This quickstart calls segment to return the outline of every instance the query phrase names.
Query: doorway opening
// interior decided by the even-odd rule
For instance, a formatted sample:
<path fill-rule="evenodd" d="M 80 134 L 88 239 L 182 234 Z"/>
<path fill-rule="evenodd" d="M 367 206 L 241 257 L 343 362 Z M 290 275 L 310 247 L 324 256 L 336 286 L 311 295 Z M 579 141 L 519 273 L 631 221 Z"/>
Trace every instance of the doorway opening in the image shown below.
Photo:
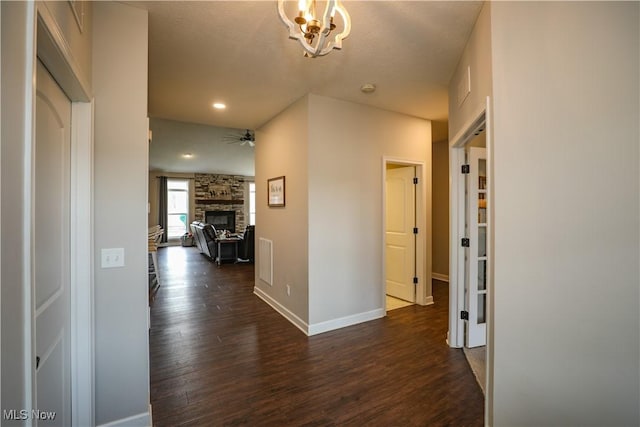
<path fill-rule="evenodd" d="M 492 210 L 493 198 L 491 190 L 493 186 L 491 156 L 491 138 L 488 115 L 489 98 L 486 105 L 450 143 L 450 272 L 450 294 L 448 342 L 451 347 L 462 347 L 481 387 L 486 395 L 491 377 L 490 360 L 491 324 L 492 290 Z"/>
<path fill-rule="evenodd" d="M 383 161 L 383 271 L 382 298 L 386 311 L 415 304 L 424 305 L 433 304 L 429 265 L 426 248 L 430 247 L 429 234 L 425 213 L 427 197 L 424 183 L 425 163 L 386 158 Z"/>

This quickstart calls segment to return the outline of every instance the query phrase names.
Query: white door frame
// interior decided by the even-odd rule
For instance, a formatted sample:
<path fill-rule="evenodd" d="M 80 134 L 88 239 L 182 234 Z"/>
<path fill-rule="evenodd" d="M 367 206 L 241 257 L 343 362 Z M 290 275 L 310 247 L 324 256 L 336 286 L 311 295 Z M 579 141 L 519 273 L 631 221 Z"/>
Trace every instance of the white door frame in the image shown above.
<path fill-rule="evenodd" d="M 494 235 L 494 225 L 493 207 L 495 202 L 493 156 L 493 147 L 491 101 L 487 96 L 485 105 L 473 114 L 470 119 L 454 137 L 450 139 L 449 149 L 450 203 L 450 252 L 449 283 L 450 287 L 449 302 L 449 329 L 447 338 L 449 346 L 459 348 L 464 346 L 464 323 L 459 314 L 464 308 L 464 248 L 461 247 L 460 240 L 465 235 L 465 180 L 461 173 L 461 166 L 465 163 L 464 146 L 474 137 L 477 130 L 484 126 L 486 134 L 487 164 L 487 181 L 489 188 L 487 206 L 487 212 L 488 232 L 486 237 L 488 261 L 487 266 L 487 280 L 486 323 L 487 327 L 486 356 L 486 385 L 485 408 L 485 423 L 489 421 L 493 398 L 493 356 L 494 280 L 493 275 L 495 258 L 493 245 Z"/>
<path fill-rule="evenodd" d="M 71 342 L 72 426 L 95 425 L 94 373 L 93 262 L 93 101 L 88 85 L 84 80 L 67 41 L 45 2 L 36 2 L 27 5 L 28 20 L 26 29 L 29 41 L 25 71 L 26 81 L 32 83 L 27 89 L 27 110 L 25 128 L 24 208 L 25 216 L 24 239 L 30 244 L 25 247 L 24 273 L 25 281 L 25 311 L 24 328 L 26 352 L 31 357 L 25 368 L 26 410 L 32 411 L 36 393 L 35 370 L 35 273 L 34 247 L 37 237 L 33 234 L 35 191 L 35 124 L 36 66 L 38 56 L 72 102 L 71 136 L 70 243 L 70 290 Z"/>
<path fill-rule="evenodd" d="M 418 281 L 416 288 L 416 305 L 429 305 L 434 303 L 431 284 L 431 270 L 432 254 L 430 249 L 432 240 L 431 231 L 431 186 L 426 184 L 426 174 L 429 169 L 424 161 L 419 161 L 386 156 L 382 157 L 382 258 L 381 262 L 382 270 L 382 278 L 380 291 L 384 309 L 386 313 L 386 225 L 386 172 L 388 164 L 411 166 L 415 167 L 418 182 L 416 190 L 416 221 L 419 232 L 416 237 L 416 274 Z"/>

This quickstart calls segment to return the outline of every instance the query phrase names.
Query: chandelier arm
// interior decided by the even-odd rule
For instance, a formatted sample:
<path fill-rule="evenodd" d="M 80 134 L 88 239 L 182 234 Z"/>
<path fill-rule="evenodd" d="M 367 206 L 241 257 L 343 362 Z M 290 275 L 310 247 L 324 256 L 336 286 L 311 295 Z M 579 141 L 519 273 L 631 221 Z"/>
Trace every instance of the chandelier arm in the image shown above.
<path fill-rule="evenodd" d="M 317 40 L 312 44 L 308 43 L 303 29 L 289 19 L 284 10 L 284 4 L 285 0 L 278 0 L 277 5 L 279 15 L 282 21 L 289 29 L 289 39 L 298 40 L 307 54 L 312 57 L 323 56 L 328 54 L 332 49 L 342 49 L 342 40 L 346 38 L 349 34 L 351 29 L 350 17 L 340 0 L 328 0 L 324 13 L 321 28 L 316 36 Z M 342 32 L 336 35 L 326 43 L 327 38 L 332 31 L 330 27 L 331 19 L 331 13 L 334 9 L 341 15 L 344 27 Z"/>
<path fill-rule="evenodd" d="M 342 40 L 348 37 L 350 33 L 351 27 L 351 23 L 350 18 L 346 10 L 339 0 L 336 0 L 336 8 L 337 12 L 341 15 L 344 26 L 344 30 L 340 33 L 335 35 L 334 39 L 321 51 L 319 55 L 325 55 L 329 53 L 332 49 L 338 49 L 338 50 L 342 48 Z"/>
<path fill-rule="evenodd" d="M 289 38 L 300 41 L 303 41 L 303 32 L 296 29 L 297 25 L 288 18 L 284 10 L 284 0 L 278 0 L 277 7 L 279 15 L 281 20 L 289 29 Z"/>

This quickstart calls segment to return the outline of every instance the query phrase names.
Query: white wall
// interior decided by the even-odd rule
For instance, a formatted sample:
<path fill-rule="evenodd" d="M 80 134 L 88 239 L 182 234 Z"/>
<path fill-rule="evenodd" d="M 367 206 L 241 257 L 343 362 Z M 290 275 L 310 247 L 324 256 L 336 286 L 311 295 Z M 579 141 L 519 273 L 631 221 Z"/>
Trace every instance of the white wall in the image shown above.
<path fill-rule="evenodd" d="M 113 2 L 95 2 L 94 7 L 94 27 L 93 84 L 95 96 L 95 279 L 95 371 L 96 423 L 101 424 L 141 414 L 141 418 L 146 421 L 149 399 L 148 334 L 147 323 L 148 290 L 147 269 L 147 189 L 148 170 L 147 113 L 147 68 L 148 20 L 147 11 Z M 100 252 L 102 248 L 125 248 L 125 268 L 100 269 Z"/>
<path fill-rule="evenodd" d="M 449 91 L 449 137 L 452 142 L 471 118 L 486 106 L 486 97 L 490 95 L 492 90 L 491 69 L 491 15 L 490 11 L 492 3 L 486 2 L 479 15 L 473 30 L 450 82 Z M 470 93 L 462 103 L 458 104 L 458 95 L 459 85 L 462 79 L 466 78 L 467 69 L 470 69 Z"/>
<path fill-rule="evenodd" d="M 308 288 L 308 136 L 308 98 L 304 97 L 289 107 L 260 129 L 255 138 L 260 142 L 255 146 L 256 218 L 256 289 L 262 292 L 299 318 L 304 323 L 308 322 L 309 313 Z M 273 240 L 273 286 L 269 285 L 259 279 L 259 266 L 264 260 L 260 259 L 258 247 L 260 237 Z M 286 206 L 279 208 L 267 207 L 267 179 L 285 175 L 286 195 Z M 287 296 L 286 287 L 288 283 L 291 287 L 291 295 Z"/>
<path fill-rule="evenodd" d="M 495 221 L 495 313 L 493 426 L 585 425 L 640 425 L 639 404 L 639 325 L 639 113 L 639 3 L 495 2 L 491 8 L 493 70 Z"/>
<path fill-rule="evenodd" d="M 425 163 L 426 209 L 427 216 L 424 223 L 418 225 L 428 235 L 427 252 L 431 250 L 431 125 L 428 121 L 353 103 L 309 94 L 309 191 L 309 324 L 314 325 L 347 317 L 361 315 L 383 309 L 382 291 L 383 227 L 382 221 L 383 205 L 382 158 L 388 156 Z M 430 256 L 426 257 L 427 294 L 431 295 L 431 275 Z"/>

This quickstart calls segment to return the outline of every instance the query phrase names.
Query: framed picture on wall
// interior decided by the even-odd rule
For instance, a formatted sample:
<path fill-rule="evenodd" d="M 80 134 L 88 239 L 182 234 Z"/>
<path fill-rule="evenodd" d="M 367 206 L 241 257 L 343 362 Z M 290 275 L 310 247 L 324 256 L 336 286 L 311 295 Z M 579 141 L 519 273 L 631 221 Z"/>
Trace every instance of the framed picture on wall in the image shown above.
<path fill-rule="evenodd" d="M 285 207 L 285 176 L 281 176 L 274 178 L 268 179 L 268 207 Z"/>

